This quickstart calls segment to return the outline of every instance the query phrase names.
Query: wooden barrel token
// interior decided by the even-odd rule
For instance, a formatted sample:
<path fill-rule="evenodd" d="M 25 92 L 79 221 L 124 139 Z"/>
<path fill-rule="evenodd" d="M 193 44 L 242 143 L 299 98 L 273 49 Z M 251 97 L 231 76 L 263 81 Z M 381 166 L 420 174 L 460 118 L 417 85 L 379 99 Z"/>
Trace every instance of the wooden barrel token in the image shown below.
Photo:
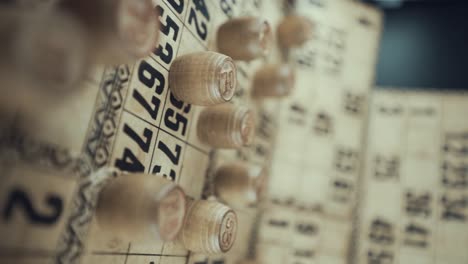
<path fill-rule="evenodd" d="M 216 170 L 214 178 L 214 182 L 215 192 L 217 196 L 230 205 L 238 207 L 247 207 L 256 203 L 261 196 L 265 186 L 265 175 L 261 167 L 250 165 L 244 162 L 237 162 L 223 165 Z"/>
<path fill-rule="evenodd" d="M 71 94 L 76 91 L 77 87 L 84 76 L 88 65 L 87 57 L 88 53 L 86 34 L 80 23 L 71 17 L 57 12 L 41 12 L 29 13 L 11 9 L 2 9 L 0 13 L 0 32 L 2 39 L 0 46 L 1 57 L 0 66 L 0 89 L 2 93 L 1 108 L 7 110 L 12 108 L 24 110 L 46 105 L 55 99 Z"/>
<path fill-rule="evenodd" d="M 104 187 L 99 195 L 96 213 L 99 226 L 101 229 L 122 239 L 138 241 L 154 241 L 158 240 L 171 241 L 176 238 L 183 225 L 186 208 L 186 202 L 185 195 L 182 189 L 173 182 L 157 175 L 135 174 L 122 174 L 113 179 Z"/>
<path fill-rule="evenodd" d="M 255 132 L 255 125 L 254 114 L 249 108 L 241 106 L 237 106 L 230 104 L 224 104 L 222 105 L 205 108 L 200 114 L 197 125 L 197 133 L 200 140 L 205 143 L 213 147 L 220 148 L 238 148 L 250 145 L 253 140 Z"/>
<path fill-rule="evenodd" d="M 312 22 L 308 18 L 301 16 L 294 15 L 290 15 L 285 17 L 280 23 L 277 28 L 277 36 L 279 43 L 281 47 L 286 49 L 301 46 L 307 41 L 312 38 L 312 34 L 313 26 Z"/>
<path fill-rule="evenodd" d="M 183 228 L 179 235 L 179 239 L 186 248 L 194 252 L 209 255 L 224 253 L 230 250 L 235 241 L 237 232 L 237 217 L 235 212 L 228 207 L 216 201 L 200 200 L 188 200 L 187 211 Z"/>
<path fill-rule="evenodd" d="M 237 84 L 237 73 L 236 67 L 233 61 L 230 57 L 219 53 L 208 51 L 189 53 L 178 57 L 173 61 L 169 71 L 169 86 L 173 94 L 179 99 L 187 103 L 206 106 L 218 104 L 230 101 L 234 94 Z"/>
<path fill-rule="evenodd" d="M 267 65 L 262 68 L 256 72 L 253 81 L 252 96 L 256 98 L 265 97 L 282 97 L 286 96 L 290 94 L 294 87 L 295 81 L 295 72 L 292 66 L 285 64 L 279 64 L 277 65 L 273 64 L 271 65 Z"/>
<path fill-rule="evenodd" d="M 268 54 L 272 38 L 271 29 L 269 23 L 263 19 L 255 17 L 242 17 L 240 18 L 235 18 L 228 21 L 223 24 L 218 28 L 217 37 L 217 45 L 219 52 L 220 52 L 229 56 L 235 60 L 240 60 L 249 61 L 257 58 L 266 56 Z"/>
<path fill-rule="evenodd" d="M 113 64 L 129 63 L 149 55 L 153 51 L 157 44 L 159 32 L 158 27 L 159 22 L 151 0 L 66 0 L 61 3 L 61 7 L 78 17 L 86 27 L 94 48 L 94 55 L 99 62 Z"/>

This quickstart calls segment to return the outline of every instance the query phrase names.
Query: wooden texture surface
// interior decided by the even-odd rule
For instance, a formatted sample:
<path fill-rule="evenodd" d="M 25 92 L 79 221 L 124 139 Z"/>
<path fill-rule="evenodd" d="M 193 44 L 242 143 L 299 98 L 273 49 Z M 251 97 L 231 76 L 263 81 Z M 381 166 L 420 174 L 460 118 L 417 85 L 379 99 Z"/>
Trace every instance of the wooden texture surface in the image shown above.
<path fill-rule="evenodd" d="M 289 8 L 281 1 L 200 0 L 186 1 L 165 0 L 152 2 L 159 15 L 159 42 L 151 55 L 133 64 L 93 68 L 74 97 L 65 98 L 56 106 L 45 107 L 31 117 L 14 118 L 13 123 L 27 133 L 7 134 L 3 146 L 9 153 L 5 160 L 14 164 L 2 180 L 0 202 L 4 214 L 0 224 L 0 233 L 14 237 L 0 242 L 0 263 L 100 263 L 174 264 L 233 263 L 250 260 L 259 263 L 348 263 L 356 250 L 353 242 L 361 234 L 356 215 L 360 175 L 365 154 L 367 111 L 381 25 L 381 15 L 377 11 L 350 1 L 296 1 L 296 8 Z M 146 242 L 103 236 L 95 215 L 97 198 L 106 181 L 99 172 L 101 168 L 111 166 L 130 172 L 162 175 L 180 185 L 191 198 L 215 199 L 214 173 L 223 165 L 240 161 L 255 166 L 266 174 L 264 200 L 253 206 L 238 205 L 232 206 L 237 215 L 238 227 L 235 243 L 227 254 L 209 256 L 188 251 L 181 242 Z M 230 18 L 260 15 L 269 23 L 273 34 L 273 46 L 268 56 L 247 62 L 236 61 L 237 86 L 230 103 L 249 107 L 256 114 L 255 136 L 250 146 L 237 149 L 214 149 L 200 140 L 197 134 L 197 122 L 205 106 L 192 105 L 175 95 L 169 76 L 172 63 L 181 56 L 204 51 L 217 51 L 216 30 Z M 252 97 L 253 75 L 265 65 L 275 65 L 287 62 L 295 66 L 295 84 L 289 97 L 283 99 Z M 277 29 L 284 16 L 294 14 L 306 16 L 312 21 L 311 38 L 301 47 L 290 50 L 279 50 Z M 195 86 L 206 79 L 189 78 L 184 85 Z M 359 243 L 359 249 L 367 250 L 366 245 Z M 37 182 L 30 177 L 43 178 Z"/>

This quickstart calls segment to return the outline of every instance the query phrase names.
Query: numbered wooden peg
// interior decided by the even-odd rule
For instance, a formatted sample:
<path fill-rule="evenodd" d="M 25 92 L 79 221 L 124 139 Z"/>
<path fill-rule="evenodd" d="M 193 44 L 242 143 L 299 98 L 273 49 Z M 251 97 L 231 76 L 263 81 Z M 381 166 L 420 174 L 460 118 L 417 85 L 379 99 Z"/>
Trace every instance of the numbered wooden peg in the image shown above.
<path fill-rule="evenodd" d="M 236 238 L 237 230 L 237 217 L 235 212 L 228 207 L 216 201 L 200 200 L 192 200 L 188 199 L 187 212 L 183 228 L 179 235 L 179 239 L 186 248 L 197 253 L 202 253 L 206 255 L 213 255 L 227 252 L 232 246 Z"/>
<path fill-rule="evenodd" d="M 267 65 L 262 68 L 256 72 L 253 82 L 252 95 L 254 98 L 269 97 L 283 97 L 289 95 L 293 89 L 295 84 L 295 72 L 293 67 L 287 64 L 279 64 L 277 65 Z"/>
<path fill-rule="evenodd" d="M 239 148 L 251 144 L 253 140 L 255 132 L 255 125 L 254 114 L 249 108 L 241 106 L 237 106 L 230 104 L 218 105 L 220 106 L 208 107 L 201 112 L 197 125 L 197 134 L 201 141 L 211 146 L 218 148 Z"/>
<path fill-rule="evenodd" d="M 207 51 L 186 54 L 175 59 L 170 68 L 169 75 L 169 86 L 174 95 L 179 99 L 183 101 L 191 104 L 208 106 L 230 101 L 234 94 L 237 85 L 236 72 L 236 67 L 233 61 L 230 57 L 219 53 Z"/>
<path fill-rule="evenodd" d="M 153 51 L 157 44 L 159 32 L 157 15 L 150 0 L 82 0 L 78 1 L 74 0 L 66 0 L 61 3 L 61 7 L 78 17 L 86 27 L 91 39 L 91 44 L 94 48 L 94 56 L 99 62 L 111 64 L 119 64 L 132 62 L 140 58 L 147 56 Z"/>
<path fill-rule="evenodd" d="M 99 196 L 96 212 L 97 220 L 100 228 L 107 233 L 110 233 L 120 238 L 135 241 L 144 241 L 148 242 L 160 240 L 171 241 L 176 238 L 183 225 L 186 208 L 186 201 L 184 191 L 174 183 L 158 175 L 134 174 L 128 174 L 124 173 L 111 180 L 102 190 Z"/>
<path fill-rule="evenodd" d="M 307 41 L 312 38 L 313 23 L 306 17 L 294 15 L 290 15 L 285 17 L 280 23 L 277 28 L 277 38 L 280 46 L 285 49 L 296 47 L 303 45 Z"/>
<path fill-rule="evenodd" d="M 235 60 L 249 61 L 257 58 L 266 56 L 268 53 L 271 45 L 272 37 L 270 25 L 266 20 L 255 17 L 243 17 L 232 19 L 226 22 L 219 27 L 217 34 L 217 45 L 219 52 L 220 52 L 229 56 Z"/>
<path fill-rule="evenodd" d="M 11 109 L 30 110 L 35 107 L 47 105 L 49 100 L 58 99 L 75 91 L 83 76 L 87 67 L 86 57 L 88 53 L 86 35 L 80 24 L 73 18 L 57 12 L 41 12 L 29 13 L 11 9 L 1 9 L 0 14 L 0 34 L 2 38 L 0 53 L 2 58 L 0 62 L 0 89 L 2 93 L 1 108 L 7 110 Z"/>
<path fill-rule="evenodd" d="M 242 162 L 237 162 L 235 163 L 227 164 L 220 167 L 216 170 L 214 178 L 214 186 L 216 195 L 229 204 L 236 207 L 246 207 L 255 204 L 261 196 L 263 191 L 265 188 L 265 174 L 261 167 L 252 165 Z"/>

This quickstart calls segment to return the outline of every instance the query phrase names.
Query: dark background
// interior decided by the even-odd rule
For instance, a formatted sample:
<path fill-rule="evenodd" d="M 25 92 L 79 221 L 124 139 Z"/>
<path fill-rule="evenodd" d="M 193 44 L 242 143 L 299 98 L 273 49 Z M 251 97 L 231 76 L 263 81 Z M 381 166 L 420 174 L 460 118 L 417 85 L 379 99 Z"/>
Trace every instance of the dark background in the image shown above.
<path fill-rule="evenodd" d="M 383 9 L 385 15 L 384 26 L 377 69 L 377 85 L 407 88 L 424 88 L 454 90 L 468 90 L 468 0 L 415 0 L 411 1 L 385 0 L 363 0 L 363 1 L 377 6 Z"/>

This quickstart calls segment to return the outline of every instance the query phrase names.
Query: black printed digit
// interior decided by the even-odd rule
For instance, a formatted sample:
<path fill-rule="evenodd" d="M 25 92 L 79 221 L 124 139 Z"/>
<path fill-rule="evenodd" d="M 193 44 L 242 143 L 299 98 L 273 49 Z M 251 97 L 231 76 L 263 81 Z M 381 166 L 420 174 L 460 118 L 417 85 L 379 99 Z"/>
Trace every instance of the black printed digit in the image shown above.
<path fill-rule="evenodd" d="M 160 44 L 155 51 L 155 53 L 164 63 L 168 64 L 172 61 L 174 52 L 172 46 L 168 43 L 166 43 L 164 47 L 164 49 Z"/>
<path fill-rule="evenodd" d="M 181 133 L 184 137 L 185 136 L 187 129 L 187 127 L 188 119 L 184 116 L 180 114 L 175 112 L 172 108 L 168 108 L 165 115 L 164 122 L 166 126 L 175 132 L 177 132 L 181 129 Z"/>
<path fill-rule="evenodd" d="M 160 21 L 161 25 L 160 30 L 163 34 L 169 37 L 171 30 L 175 33 L 172 35 L 172 39 L 173 41 L 177 41 L 178 35 L 180 29 L 178 25 L 176 23 L 170 16 L 166 16 L 165 23 L 162 22 L 160 18 Z M 156 6 L 156 11 L 159 15 L 161 17 L 163 16 L 165 11 L 164 10 L 160 5 Z"/>
<path fill-rule="evenodd" d="M 186 104 L 182 101 L 177 99 L 171 92 L 170 94 L 170 101 L 171 105 L 175 106 L 177 109 L 182 110 L 183 110 L 184 113 L 189 113 L 191 109 L 191 105 L 190 104 Z M 185 108 L 184 106 L 185 104 Z"/>
<path fill-rule="evenodd" d="M 196 10 L 200 12 L 208 21 L 210 20 L 210 16 L 206 5 L 205 0 L 193 0 L 194 5 Z"/>
<path fill-rule="evenodd" d="M 158 145 L 158 149 L 160 149 L 169 159 L 174 165 L 178 165 L 179 164 L 180 156 L 182 148 L 180 145 L 176 144 L 175 148 L 174 153 L 170 150 L 168 146 L 162 141 L 159 141 Z"/>
<path fill-rule="evenodd" d="M 198 36 L 203 40 L 206 40 L 208 31 L 207 30 L 207 26 L 204 22 L 200 22 L 199 24 L 195 9 L 191 8 L 190 10 L 188 22 L 189 24 L 194 25 Z"/>
<path fill-rule="evenodd" d="M 160 99 L 155 96 L 152 96 L 151 103 L 147 102 L 145 98 L 137 91 L 139 90 L 134 90 L 133 93 L 133 97 L 148 113 L 151 117 L 152 119 L 156 120 L 159 110 L 161 103 Z"/>
<path fill-rule="evenodd" d="M 13 216 L 14 209 L 22 211 L 30 223 L 35 224 L 46 225 L 50 226 L 56 223 L 62 214 L 64 209 L 63 201 L 58 195 L 49 193 L 45 197 L 45 203 L 47 206 L 47 210 L 40 211 L 33 206 L 33 203 L 26 192 L 20 188 L 15 188 L 9 193 L 7 201 L 2 213 L 2 219 L 7 222 L 11 220 Z"/>
<path fill-rule="evenodd" d="M 171 5 L 178 14 L 182 14 L 184 7 L 184 0 L 167 0 L 167 3 Z"/>
<path fill-rule="evenodd" d="M 305 124 L 305 116 L 307 112 L 307 111 L 304 107 L 297 103 L 293 103 L 290 108 L 290 114 L 289 120 L 290 122 L 295 124 L 301 126 Z"/>
<path fill-rule="evenodd" d="M 125 124 L 123 129 L 125 134 L 129 136 L 135 143 L 137 143 L 141 150 L 142 150 L 146 153 L 148 153 L 151 142 L 153 136 L 153 132 L 149 129 L 145 128 L 143 132 L 143 137 L 146 139 L 141 138 L 131 127 L 126 124 Z"/>
<path fill-rule="evenodd" d="M 172 169 L 171 168 L 169 175 L 169 176 L 165 174 L 162 175 L 166 178 L 169 178 L 170 180 L 175 181 L 176 177 L 176 172 Z M 159 174 L 161 171 L 162 167 L 160 165 L 156 165 L 153 167 L 152 174 Z"/>
<path fill-rule="evenodd" d="M 164 9 L 159 5 L 155 7 L 157 14 L 159 14 L 161 26 L 160 31 L 165 35 L 169 37 L 171 31 L 173 31 L 172 39 L 175 43 L 177 41 L 178 35 L 180 28 L 170 16 L 166 16 L 165 23 L 161 22 L 161 18 L 164 14 Z M 154 52 L 156 56 L 158 56 L 164 63 L 169 64 L 174 57 L 174 51 L 172 46 L 168 43 L 164 44 L 160 43 Z"/>
<path fill-rule="evenodd" d="M 144 166 L 133 153 L 130 149 L 126 148 L 125 147 L 123 154 L 123 156 L 119 159 L 117 159 L 115 163 L 115 167 L 116 167 L 123 171 L 132 172 L 142 172 L 146 171 Z"/>
<path fill-rule="evenodd" d="M 302 223 L 300 223 L 296 225 L 296 231 L 304 235 L 311 236 L 315 235 L 317 232 L 317 227 L 312 224 Z"/>
<path fill-rule="evenodd" d="M 155 92 L 159 95 L 163 94 L 165 82 L 166 81 L 164 75 L 159 71 L 152 66 L 147 62 L 146 61 L 142 61 L 139 66 L 138 71 L 138 75 L 139 81 L 140 81 L 147 87 L 151 89 L 151 88 L 155 87 Z M 156 86 L 156 82 L 157 80 L 158 84 Z"/>
<path fill-rule="evenodd" d="M 234 14 L 233 10 L 233 6 L 236 4 L 236 0 L 221 0 L 220 3 L 221 10 L 230 18 L 232 18 Z"/>

